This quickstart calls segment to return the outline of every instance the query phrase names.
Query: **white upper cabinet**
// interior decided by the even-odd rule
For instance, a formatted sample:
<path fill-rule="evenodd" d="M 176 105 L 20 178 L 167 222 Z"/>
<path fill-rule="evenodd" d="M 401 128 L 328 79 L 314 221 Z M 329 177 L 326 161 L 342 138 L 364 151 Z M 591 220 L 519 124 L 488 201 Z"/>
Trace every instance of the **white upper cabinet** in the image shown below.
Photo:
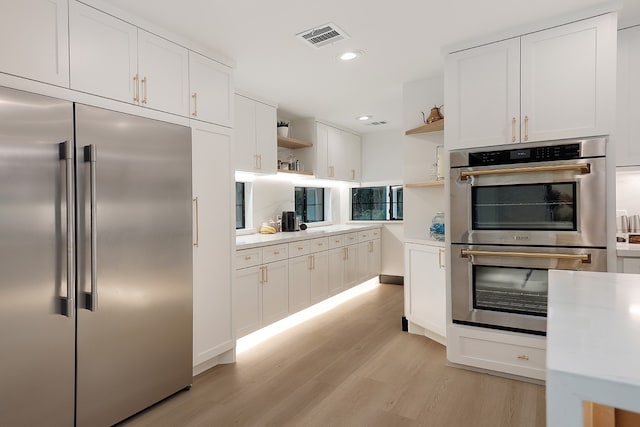
<path fill-rule="evenodd" d="M 0 21 L 0 72 L 11 74 L 59 86 L 69 87 L 68 9 L 67 0 L 22 0 L 3 2 Z"/>
<path fill-rule="evenodd" d="M 640 102 L 637 102 L 640 98 L 640 67 L 640 27 L 633 27 L 618 32 L 618 55 L 617 98 L 615 141 L 616 151 L 616 166 L 633 166 L 640 165 L 640 141 L 637 137 L 640 133 Z"/>
<path fill-rule="evenodd" d="M 191 118 L 217 124 L 223 126 L 232 127 L 232 100 L 233 94 L 232 69 L 197 53 L 189 51 L 189 79 L 191 102 Z"/>
<path fill-rule="evenodd" d="M 521 128 L 522 142 L 549 140 L 575 137 L 610 134 L 612 130 L 616 69 L 616 18 L 610 15 L 605 15 L 527 35 L 521 38 Z"/>
<path fill-rule="evenodd" d="M 189 61 L 188 50 L 174 43 L 143 30 L 138 29 L 138 71 L 140 82 L 140 103 L 144 106 L 184 116 L 189 116 Z"/>
<path fill-rule="evenodd" d="M 520 80 L 520 40 L 515 38 L 448 55 L 446 62 L 446 72 L 445 93 L 447 97 L 445 102 L 447 143 L 449 149 L 507 144 L 519 141 L 519 127 L 520 107 L 519 102 Z"/>
<path fill-rule="evenodd" d="M 276 129 L 277 119 L 276 107 L 236 94 L 234 104 L 235 111 L 234 118 L 235 142 L 235 164 L 236 170 L 269 174 L 275 174 L 277 170 L 277 133 Z"/>
<path fill-rule="evenodd" d="M 184 116 L 189 116 L 189 61 L 188 50 L 178 45 L 83 4 L 72 1 L 70 5 L 70 60 L 71 88 L 77 90 Z"/>
<path fill-rule="evenodd" d="M 343 164 L 346 175 L 346 180 L 359 182 L 361 179 L 361 139 L 359 135 L 351 134 L 353 133 L 343 132 L 345 146 L 344 155 L 344 162 Z"/>
<path fill-rule="evenodd" d="M 458 52 L 447 55 L 445 75 L 445 100 L 447 116 L 445 135 L 448 149 L 464 148 L 610 134 L 612 129 L 615 88 L 616 15 L 609 14 Z"/>

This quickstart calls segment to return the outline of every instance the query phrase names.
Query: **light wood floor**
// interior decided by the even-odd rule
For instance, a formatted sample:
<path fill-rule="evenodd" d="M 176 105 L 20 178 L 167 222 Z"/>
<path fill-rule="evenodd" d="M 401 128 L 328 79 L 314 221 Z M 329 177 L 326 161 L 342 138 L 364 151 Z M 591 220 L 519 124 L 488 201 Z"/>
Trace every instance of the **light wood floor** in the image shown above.
<path fill-rule="evenodd" d="M 445 366 L 446 356 L 444 347 L 426 338 L 401 332 L 401 317 L 403 313 L 403 290 L 402 286 L 383 285 L 310 321 L 284 333 L 238 356 L 236 364 L 218 366 L 196 377 L 191 391 L 182 392 L 127 421 L 126 426 L 419 426 L 527 427 L 545 425 L 545 395 L 543 386 L 531 384 Z"/>

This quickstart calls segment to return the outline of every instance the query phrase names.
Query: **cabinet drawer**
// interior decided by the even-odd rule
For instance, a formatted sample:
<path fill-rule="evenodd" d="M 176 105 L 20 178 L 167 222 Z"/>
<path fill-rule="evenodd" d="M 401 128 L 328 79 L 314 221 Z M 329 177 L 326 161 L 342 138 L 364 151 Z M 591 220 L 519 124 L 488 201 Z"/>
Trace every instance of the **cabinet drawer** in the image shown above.
<path fill-rule="evenodd" d="M 333 249 L 335 248 L 342 247 L 345 245 L 345 241 L 346 235 L 342 234 L 340 235 L 336 235 L 328 237 L 329 245 L 329 249 Z"/>
<path fill-rule="evenodd" d="M 288 244 L 283 244 L 281 245 L 276 245 L 264 247 L 263 250 L 262 257 L 263 263 L 268 263 L 276 261 L 283 260 L 288 258 Z"/>
<path fill-rule="evenodd" d="M 329 238 L 325 237 L 326 238 L 321 238 L 313 239 L 309 241 L 309 249 L 310 253 L 313 253 L 325 250 L 328 250 L 329 246 Z"/>
<path fill-rule="evenodd" d="M 357 233 L 358 237 L 358 242 L 364 242 L 370 240 L 371 240 L 372 237 L 371 230 L 365 230 Z"/>
<path fill-rule="evenodd" d="M 545 363 L 546 353 L 545 349 L 508 343 L 504 343 L 490 340 L 462 336 L 458 338 L 459 340 L 459 346 L 461 355 L 468 358 L 485 361 L 490 361 L 495 363 L 530 369 L 541 370 L 545 369 Z"/>
<path fill-rule="evenodd" d="M 345 245 L 350 245 L 354 244 L 358 242 L 358 234 L 357 232 L 355 233 L 350 233 L 345 235 Z"/>
<path fill-rule="evenodd" d="M 288 250 L 291 257 L 294 257 L 308 254 L 310 246 L 308 240 L 303 241 L 293 242 L 288 244 Z"/>
<path fill-rule="evenodd" d="M 248 249 L 240 250 L 236 251 L 236 257 L 235 268 L 238 269 L 259 265 L 262 263 L 262 248 L 254 248 L 252 249 Z"/>
<path fill-rule="evenodd" d="M 371 239 L 379 239 L 381 236 L 381 229 L 373 229 L 375 230 L 370 230 Z"/>

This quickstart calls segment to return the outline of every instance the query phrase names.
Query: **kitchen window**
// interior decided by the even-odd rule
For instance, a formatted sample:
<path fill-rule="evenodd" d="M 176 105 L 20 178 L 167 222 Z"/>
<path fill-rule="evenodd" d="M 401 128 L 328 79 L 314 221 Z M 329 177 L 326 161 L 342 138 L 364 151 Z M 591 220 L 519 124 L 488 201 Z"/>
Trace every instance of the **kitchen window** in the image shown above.
<path fill-rule="evenodd" d="M 245 183 L 241 182 L 235 182 L 235 205 L 236 225 L 236 229 L 242 229 L 246 228 L 245 213 L 246 209 L 245 194 Z"/>
<path fill-rule="evenodd" d="M 295 206 L 296 216 L 301 217 L 303 223 L 320 222 L 325 220 L 324 211 L 324 203 L 325 197 L 324 188 L 306 187 L 295 187 Z"/>
<path fill-rule="evenodd" d="M 383 221 L 386 220 L 403 220 L 403 188 L 400 184 L 396 186 L 363 187 L 351 189 L 351 220 L 358 220 Z"/>

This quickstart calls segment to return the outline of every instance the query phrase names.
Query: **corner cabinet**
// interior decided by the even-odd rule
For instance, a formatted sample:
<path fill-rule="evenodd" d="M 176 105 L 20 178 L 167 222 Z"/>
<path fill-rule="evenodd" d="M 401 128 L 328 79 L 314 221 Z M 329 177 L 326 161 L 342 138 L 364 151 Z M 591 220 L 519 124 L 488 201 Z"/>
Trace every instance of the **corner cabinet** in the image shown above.
<path fill-rule="evenodd" d="M 409 332 L 424 335 L 446 346 L 446 310 L 447 306 L 446 291 L 445 249 L 443 244 L 436 242 L 429 244 L 426 240 L 424 244 L 412 243 L 405 243 L 405 316 L 410 323 Z"/>
<path fill-rule="evenodd" d="M 193 233 L 193 300 L 194 366 L 198 366 L 227 351 L 232 350 L 235 345 L 234 333 L 232 325 L 232 249 L 234 245 L 235 233 L 233 211 L 229 206 L 233 206 L 235 197 L 233 172 L 231 164 L 231 130 L 223 127 L 204 124 L 196 124 L 192 123 L 192 160 L 194 217 Z"/>
<path fill-rule="evenodd" d="M 615 91 L 616 19 L 614 14 L 607 14 L 506 40 L 449 54 L 445 66 L 445 103 L 447 110 L 447 149 L 453 149 L 610 134 L 613 127 L 613 112 Z"/>
<path fill-rule="evenodd" d="M 268 174 L 275 174 L 277 170 L 277 116 L 276 107 L 241 95 L 235 94 L 235 101 L 234 127 L 235 133 L 235 164 L 236 170 Z"/>
<path fill-rule="evenodd" d="M 0 72 L 24 77 L 42 82 L 69 88 L 68 8 L 68 0 L 30 0 L 28 1 L 11 1 L 3 2 L 0 18 L 0 51 Z"/>

